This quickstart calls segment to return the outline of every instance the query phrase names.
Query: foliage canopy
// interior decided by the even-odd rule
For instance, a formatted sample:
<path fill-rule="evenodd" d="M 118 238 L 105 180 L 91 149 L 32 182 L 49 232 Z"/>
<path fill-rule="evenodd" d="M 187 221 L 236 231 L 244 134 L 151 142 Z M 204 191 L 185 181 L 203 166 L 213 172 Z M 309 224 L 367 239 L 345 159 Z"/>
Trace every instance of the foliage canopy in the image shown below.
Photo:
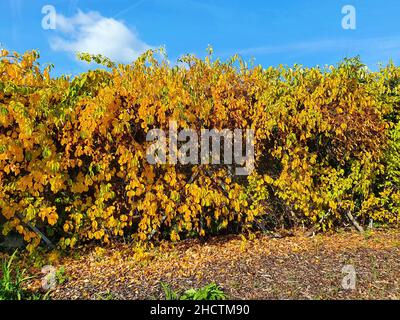
<path fill-rule="evenodd" d="M 106 69 L 91 70 L 74 77 L 50 77 L 51 66 L 41 68 L 37 61 L 39 55 L 33 50 L 22 55 L 1 50 L 0 59 L 0 214 L 6 219 L 1 231 L 6 234 L 13 230 L 22 234 L 31 251 L 39 244 L 40 238 L 30 227 L 35 226 L 63 247 L 73 247 L 80 241 L 95 240 L 107 243 L 113 239 L 128 235 L 143 241 L 165 237 L 175 240 L 189 236 L 198 236 L 227 231 L 246 231 L 261 225 L 267 228 L 298 225 L 313 226 L 324 230 L 343 224 L 349 211 L 363 224 L 369 221 L 399 222 L 400 68 L 390 64 L 376 72 L 369 71 L 356 59 L 347 59 L 335 67 L 316 68 L 292 67 L 249 67 L 236 56 L 227 62 L 213 61 L 210 55 L 203 60 L 192 56 L 182 57 L 182 64 L 173 66 L 164 58 L 157 59 L 154 51 L 149 51 L 130 65 L 118 65 L 101 56 L 80 55 L 82 59 L 105 64 Z M 167 130 L 170 120 L 178 121 L 178 128 L 255 129 L 256 170 L 246 178 L 233 176 L 228 166 L 184 165 L 149 165 L 146 160 L 146 134 L 152 127 Z"/>

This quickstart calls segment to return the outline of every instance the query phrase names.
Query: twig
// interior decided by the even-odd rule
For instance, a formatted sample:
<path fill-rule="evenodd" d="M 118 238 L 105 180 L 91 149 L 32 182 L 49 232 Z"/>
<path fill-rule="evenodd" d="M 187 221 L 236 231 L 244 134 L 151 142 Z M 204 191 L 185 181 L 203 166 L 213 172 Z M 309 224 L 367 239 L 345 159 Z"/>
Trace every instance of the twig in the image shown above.
<path fill-rule="evenodd" d="M 323 215 L 317 224 L 312 227 L 311 229 L 306 232 L 306 235 L 307 237 L 314 236 L 315 232 L 316 232 L 319 230 L 317 229 L 325 219 L 330 213 L 331 212 L 331 208 L 330 207 L 326 214 Z"/>
<path fill-rule="evenodd" d="M 364 229 L 362 227 L 355 219 L 350 212 L 351 211 L 347 211 L 346 214 L 349 219 L 353 224 L 357 230 L 361 233 L 364 233 Z"/>
<path fill-rule="evenodd" d="M 55 245 L 40 231 L 37 227 L 32 225 L 32 224 L 28 222 L 24 222 L 21 216 L 17 214 L 17 216 L 21 221 L 21 222 L 27 226 L 41 238 L 46 244 L 49 248 L 54 249 L 55 247 Z"/>

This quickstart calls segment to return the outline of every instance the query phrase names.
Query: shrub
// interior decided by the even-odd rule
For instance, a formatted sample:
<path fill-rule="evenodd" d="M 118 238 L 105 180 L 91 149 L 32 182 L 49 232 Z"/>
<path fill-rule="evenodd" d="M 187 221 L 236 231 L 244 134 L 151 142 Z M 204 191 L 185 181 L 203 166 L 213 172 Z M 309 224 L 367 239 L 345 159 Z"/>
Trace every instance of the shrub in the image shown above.
<path fill-rule="evenodd" d="M 161 281 L 161 285 L 164 291 L 166 300 L 206 300 L 210 301 L 215 300 L 226 300 L 226 295 L 217 284 L 211 283 L 199 289 L 191 289 L 187 290 L 181 295 L 171 289 L 169 285 L 162 282 Z"/>
<path fill-rule="evenodd" d="M 65 247 L 74 247 L 78 242 L 96 240 L 106 244 L 117 237 L 128 236 L 143 241 L 168 237 L 174 241 L 184 237 L 226 232 L 250 231 L 261 222 L 269 228 L 303 225 L 325 229 L 341 225 L 350 211 L 363 225 L 370 219 L 391 222 L 398 221 L 398 185 L 395 172 L 396 160 L 392 151 L 397 141 L 394 135 L 399 106 L 399 69 L 391 64 L 377 72 L 368 71 L 357 59 L 347 59 L 336 67 L 316 68 L 273 68 L 249 67 L 236 56 L 227 62 L 212 61 L 210 55 L 203 60 L 188 55 L 182 59 L 182 66 L 170 66 L 166 59 L 156 59 L 151 50 L 129 65 L 117 65 L 100 56 L 80 55 L 84 60 L 104 63 L 108 68 L 88 71 L 73 78 L 50 76 L 50 67 L 40 69 L 37 53 L 11 54 L 3 50 L 0 65 L 0 211 L 7 221 L 3 226 L 3 234 L 14 230 L 23 235 L 31 251 L 41 242 L 36 229 Z M 153 128 L 168 129 L 171 120 L 177 121 L 178 128 L 255 129 L 256 169 L 246 178 L 234 176 L 228 165 L 150 165 L 146 160 L 146 133 Z M 381 182 L 386 179 L 392 180 L 390 186 Z"/>
<path fill-rule="evenodd" d="M 0 300 L 32 300 L 47 299 L 47 294 L 43 296 L 41 294 L 37 294 L 30 292 L 23 288 L 23 284 L 27 281 L 33 277 L 25 276 L 26 272 L 25 270 L 21 271 L 16 267 L 13 266 L 14 261 L 17 251 L 15 251 L 11 256 L 8 261 L 2 261 L 2 276 L 0 279 Z"/>

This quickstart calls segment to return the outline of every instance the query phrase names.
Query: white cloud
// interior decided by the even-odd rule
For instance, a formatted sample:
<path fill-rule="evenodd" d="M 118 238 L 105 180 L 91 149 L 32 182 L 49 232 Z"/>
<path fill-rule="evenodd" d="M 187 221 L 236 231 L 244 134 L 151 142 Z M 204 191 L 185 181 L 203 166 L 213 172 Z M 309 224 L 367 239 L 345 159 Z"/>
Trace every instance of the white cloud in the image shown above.
<path fill-rule="evenodd" d="M 57 14 L 56 26 L 57 24 L 56 32 L 64 34 L 63 36 L 59 35 L 50 40 L 51 48 L 56 51 L 62 51 L 74 53 L 79 52 L 85 52 L 93 54 L 101 54 L 115 61 L 128 63 L 133 61 L 141 54 L 152 47 L 141 40 L 136 32 L 130 29 L 122 22 L 111 18 L 103 17 L 100 13 L 91 11 L 86 13 L 79 10 L 77 14 L 71 17 L 66 17 L 60 14 Z"/>

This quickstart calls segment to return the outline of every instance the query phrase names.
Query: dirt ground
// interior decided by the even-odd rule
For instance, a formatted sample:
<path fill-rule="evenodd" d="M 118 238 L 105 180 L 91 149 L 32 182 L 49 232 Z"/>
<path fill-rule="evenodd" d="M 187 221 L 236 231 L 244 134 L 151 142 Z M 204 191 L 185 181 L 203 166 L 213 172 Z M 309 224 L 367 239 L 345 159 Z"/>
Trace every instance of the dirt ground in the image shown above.
<path fill-rule="evenodd" d="M 199 288 L 213 282 L 217 283 L 225 292 L 229 299 L 400 299 L 400 229 L 378 229 L 361 234 L 354 232 L 341 232 L 311 236 L 296 231 L 293 236 L 277 238 L 259 234 L 254 240 L 247 240 L 240 236 L 228 236 L 212 238 L 206 241 L 188 240 L 176 243 L 166 242 L 148 249 L 130 244 L 116 244 L 104 248 L 91 245 L 78 248 L 67 254 L 56 251 L 40 255 L 40 263 L 32 263 L 32 258 L 20 258 L 19 263 L 23 269 L 28 266 L 28 273 L 34 276 L 27 286 L 33 291 L 41 290 L 41 268 L 45 265 L 53 265 L 57 270 L 64 269 L 60 277 L 61 281 L 50 294 L 50 299 L 165 299 L 160 282 L 168 283 L 177 293 L 192 288 Z M 351 277 L 354 270 L 355 288 L 343 288 L 343 282 Z"/>
<path fill-rule="evenodd" d="M 310 238 L 298 232 L 293 237 L 275 238 L 261 235 L 252 240 L 244 240 L 238 236 L 217 237 L 204 242 L 189 240 L 173 245 L 167 243 L 149 250 L 130 245 L 120 244 L 107 248 L 91 247 L 77 250 L 67 257 L 60 257 L 55 264 L 65 268 L 65 282 L 57 287 L 51 294 L 51 299 L 165 299 L 160 281 L 170 284 L 173 289 L 181 292 L 187 289 L 201 287 L 211 282 L 219 284 L 226 293 L 229 299 L 400 299 L 400 230 L 395 229 L 375 230 L 363 235 L 353 232 L 341 232 L 329 235 L 317 235 Z M 355 270 L 355 289 L 346 289 L 342 288 L 342 280 L 350 274 L 342 269 Z"/>

